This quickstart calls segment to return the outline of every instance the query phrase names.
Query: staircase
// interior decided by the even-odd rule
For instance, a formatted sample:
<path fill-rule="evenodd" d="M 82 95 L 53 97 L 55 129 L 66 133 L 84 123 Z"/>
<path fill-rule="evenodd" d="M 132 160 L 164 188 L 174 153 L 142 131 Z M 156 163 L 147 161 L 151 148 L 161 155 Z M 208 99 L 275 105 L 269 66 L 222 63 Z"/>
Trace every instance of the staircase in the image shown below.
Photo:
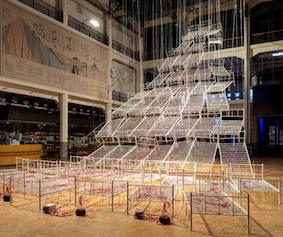
<path fill-rule="evenodd" d="M 197 166 L 197 172 L 210 172 L 215 158 L 217 146 L 217 143 L 211 142 L 207 142 L 197 141 L 195 142 L 190 154 L 189 161 L 194 162 L 196 162 Z"/>
<path fill-rule="evenodd" d="M 228 169 L 232 178 L 239 178 L 254 179 L 254 175 L 249 155 L 247 149 L 246 144 L 244 143 L 220 143 L 219 146 L 221 162 L 222 162 L 222 166 L 223 164 L 228 166 Z"/>

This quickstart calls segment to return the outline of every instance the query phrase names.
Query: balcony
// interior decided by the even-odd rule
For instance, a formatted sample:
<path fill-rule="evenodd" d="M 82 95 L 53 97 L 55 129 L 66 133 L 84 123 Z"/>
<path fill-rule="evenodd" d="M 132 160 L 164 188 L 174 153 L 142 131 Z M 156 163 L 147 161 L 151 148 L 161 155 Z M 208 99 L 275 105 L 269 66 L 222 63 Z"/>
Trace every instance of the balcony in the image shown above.
<path fill-rule="evenodd" d="M 112 100 L 123 102 L 129 101 L 128 100 L 128 95 L 125 93 L 120 92 L 116 91 L 113 90 L 112 93 Z"/>
<path fill-rule="evenodd" d="M 70 27 L 92 38 L 106 45 L 108 45 L 108 37 L 102 33 L 98 31 L 97 31 L 90 27 L 86 24 L 76 19 L 71 16 L 69 16 L 68 19 L 68 23 L 69 27 Z"/>
<path fill-rule="evenodd" d="M 18 1 L 23 3 L 40 12 L 60 22 L 63 22 L 63 11 L 60 9 L 55 8 L 55 7 L 50 5 L 43 1 L 39 0 L 18 0 Z"/>
<path fill-rule="evenodd" d="M 257 44 L 261 43 L 270 42 L 274 41 L 283 40 L 283 29 L 274 31 L 266 32 L 265 32 L 253 34 L 251 36 L 251 44 Z"/>
<path fill-rule="evenodd" d="M 139 52 L 136 52 L 131 49 L 128 48 L 118 42 L 114 40 L 112 42 L 112 48 L 126 55 L 131 58 L 136 59 L 138 62 L 139 60 Z"/>

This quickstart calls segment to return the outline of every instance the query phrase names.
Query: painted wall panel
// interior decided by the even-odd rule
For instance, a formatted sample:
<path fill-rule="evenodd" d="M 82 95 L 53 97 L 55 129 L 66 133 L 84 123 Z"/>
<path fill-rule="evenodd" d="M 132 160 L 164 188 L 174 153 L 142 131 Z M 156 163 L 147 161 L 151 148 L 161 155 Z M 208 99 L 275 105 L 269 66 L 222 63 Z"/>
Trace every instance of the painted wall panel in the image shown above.
<path fill-rule="evenodd" d="M 55 25 L 39 17 L 8 3 L 1 4 L 1 19 L 2 51 L 1 49 L 2 74 L 4 75 L 51 86 L 65 89 L 70 91 L 82 93 L 94 96 L 100 99 L 108 99 L 107 74 L 107 49 L 97 44 L 82 38 L 75 34 L 65 29 Z"/>

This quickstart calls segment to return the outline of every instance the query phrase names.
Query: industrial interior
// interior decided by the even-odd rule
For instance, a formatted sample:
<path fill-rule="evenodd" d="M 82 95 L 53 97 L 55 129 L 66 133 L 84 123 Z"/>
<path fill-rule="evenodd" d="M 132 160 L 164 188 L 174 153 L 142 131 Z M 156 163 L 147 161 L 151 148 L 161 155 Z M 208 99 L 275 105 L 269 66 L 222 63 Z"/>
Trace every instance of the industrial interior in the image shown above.
<path fill-rule="evenodd" d="M 0 5 L 0 216 L 1 225 L 0 236 L 10 237 L 37 236 L 182 236 L 202 237 L 209 236 L 282 236 L 283 230 L 282 192 L 283 184 L 283 80 L 283 0 L 48 0 L 1 0 Z"/>

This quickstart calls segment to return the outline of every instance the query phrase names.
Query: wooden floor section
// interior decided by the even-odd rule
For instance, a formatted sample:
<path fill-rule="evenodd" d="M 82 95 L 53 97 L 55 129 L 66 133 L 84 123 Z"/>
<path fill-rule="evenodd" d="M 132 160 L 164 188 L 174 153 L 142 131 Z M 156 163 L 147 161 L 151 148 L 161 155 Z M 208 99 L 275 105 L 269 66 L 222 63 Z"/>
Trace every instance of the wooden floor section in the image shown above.
<path fill-rule="evenodd" d="M 211 216 L 205 215 L 194 215 L 193 222 L 193 229 L 192 233 L 188 227 L 174 225 L 168 226 L 163 226 L 151 221 L 145 221 L 137 220 L 132 217 L 122 213 L 102 212 L 98 212 L 90 211 L 88 217 L 78 217 L 74 216 L 66 217 L 57 217 L 44 214 L 40 211 L 35 211 L 36 207 L 31 210 L 27 208 L 19 208 L 11 206 L 8 203 L 0 202 L 0 237 L 58 237 L 70 237 L 74 236 L 85 237 L 91 236 L 106 237 L 153 237 L 157 236 L 180 237 L 193 237 L 216 236 L 239 237 L 243 236 L 274 237 L 279 237 L 283 236 L 283 204 L 278 205 L 277 200 L 277 194 L 260 194 L 251 194 L 251 234 L 247 235 L 247 222 L 246 217 Z M 255 161 L 261 161 L 265 163 L 265 174 L 270 175 L 283 175 L 283 158 L 262 158 Z"/>

